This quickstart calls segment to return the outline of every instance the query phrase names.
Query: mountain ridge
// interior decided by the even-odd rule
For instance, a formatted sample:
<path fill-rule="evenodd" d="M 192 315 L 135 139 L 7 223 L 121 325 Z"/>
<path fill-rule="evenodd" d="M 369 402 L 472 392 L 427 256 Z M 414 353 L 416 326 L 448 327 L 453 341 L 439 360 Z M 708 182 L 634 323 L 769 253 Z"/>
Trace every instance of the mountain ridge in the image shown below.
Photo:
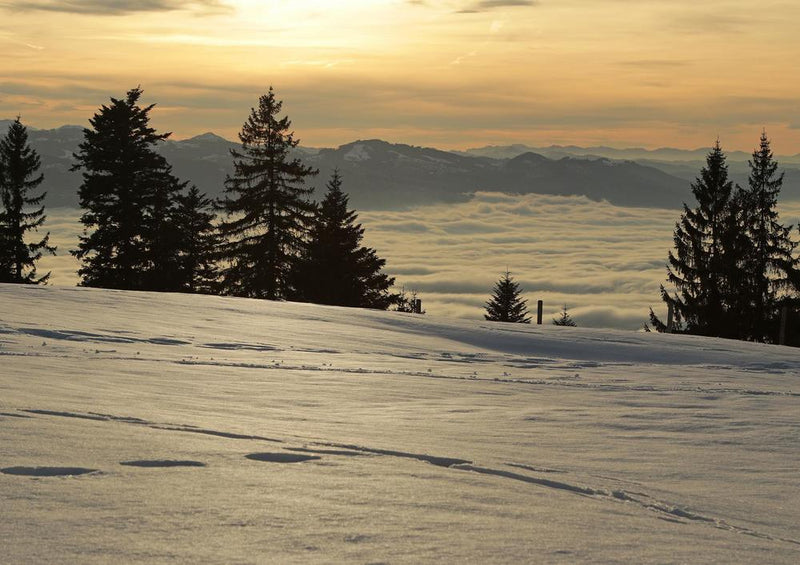
<path fill-rule="evenodd" d="M 351 141 L 336 148 L 297 147 L 293 154 L 321 172 L 309 185 L 315 187 L 317 199 L 334 170 L 340 170 L 353 205 L 360 209 L 400 209 L 429 204 L 465 201 L 477 191 L 580 196 L 624 206 L 675 208 L 692 199 L 688 184 L 699 172 L 701 162 L 616 159 L 603 155 L 589 155 L 587 150 L 572 145 L 573 153 L 558 152 L 534 151 L 523 145 L 492 147 L 510 151 L 507 157 L 481 155 L 479 149 L 461 152 L 372 139 Z M 233 172 L 230 151 L 241 146 L 211 131 L 184 140 L 167 140 L 158 146 L 178 177 L 189 181 L 213 198 L 222 194 L 226 176 Z M 30 142 L 42 157 L 43 188 L 48 194 L 45 204 L 49 207 L 76 207 L 78 202 L 77 191 L 81 181 L 80 173 L 69 171 L 83 136 L 83 127 L 67 125 L 52 129 L 29 129 Z M 800 170 L 788 169 L 784 197 L 800 199 Z M 735 182 L 746 182 L 746 164 L 730 161 Z M 0 131 L 10 120 L 0 121 Z"/>

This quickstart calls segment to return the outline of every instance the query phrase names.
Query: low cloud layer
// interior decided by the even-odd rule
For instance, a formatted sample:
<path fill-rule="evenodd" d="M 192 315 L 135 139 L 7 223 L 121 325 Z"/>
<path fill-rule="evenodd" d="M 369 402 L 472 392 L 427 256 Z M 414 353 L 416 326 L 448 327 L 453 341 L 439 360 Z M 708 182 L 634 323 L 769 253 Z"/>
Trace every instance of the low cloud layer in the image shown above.
<path fill-rule="evenodd" d="M 387 260 L 386 272 L 396 277 L 397 286 L 417 290 L 429 315 L 483 320 L 483 307 L 496 281 L 507 268 L 521 285 L 533 312 L 539 299 L 544 300 L 545 322 L 549 324 L 565 304 L 578 324 L 585 327 L 609 327 L 634 330 L 642 328 L 650 307 L 664 315 L 658 287 L 665 281 L 665 263 L 679 211 L 620 207 L 579 197 L 478 193 L 473 200 L 462 204 L 427 206 L 404 211 L 361 211 L 359 218 L 366 230 L 365 242 Z M 49 209 L 47 226 L 59 248 L 59 257 L 42 259 L 41 271 L 53 270 L 53 285 L 76 285 L 77 262 L 67 252 L 75 248 L 80 230 L 77 210 Z M 781 209 L 781 221 L 795 224 L 800 216 L 800 204 L 794 203 Z"/>
<path fill-rule="evenodd" d="M 477 319 L 482 319 L 483 307 L 495 282 L 507 268 L 521 285 L 532 310 L 539 299 L 545 302 L 545 323 L 549 323 L 565 303 L 580 326 L 640 329 L 651 306 L 659 308 L 658 289 L 664 278 L 664 264 L 678 212 L 618 207 L 580 197 L 479 193 L 471 201 L 457 205 L 430 206 L 403 212 L 363 212 L 360 217 L 366 228 L 368 242 L 387 258 L 387 270 L 397 275 L 397 284 L 418 291 L 428 313 Z"/>

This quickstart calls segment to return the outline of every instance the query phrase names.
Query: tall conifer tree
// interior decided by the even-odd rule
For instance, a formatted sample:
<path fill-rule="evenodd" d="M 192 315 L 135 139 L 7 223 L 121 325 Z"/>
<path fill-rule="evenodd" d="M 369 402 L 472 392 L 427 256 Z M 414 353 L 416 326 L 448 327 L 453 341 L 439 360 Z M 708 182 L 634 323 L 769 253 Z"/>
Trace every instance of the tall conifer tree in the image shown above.
<path fill-rule="evenodd" d="M 530 323 L 530 318 L 527 309 L 527 300 L 521 298 L 521 289 L 518 283 L 513 280 L 508 270 L 504 275 L 495 285 L 491 299 L 485 305 L 486 312 L 485 319 L 491 321 L 511 322 L 522 323 Z"/>
<path fill-rule="evenodd" d="M 39 154 L 29 146 L 27 130 L 18 117 L 10 126 L 6 135 L 0 141 L 0 218 L 0 282 L 42 284 L 50 278 L 50 272 L 42 276 L 37 276 L 36 263 L 46 252 L 55 255 L 56 248 L 49 245 L 49 232 L 40 240 L 26 244 L 26 234 L 31 231 L 37 231 L 44 223 L 46 219 L 43 203 L 45 193 L 34 196 L 33 192 L 43 182 L 43 175 L 37 174 L 41 164 Z"/>
<path fill-rule="evenodd" d="M 677 290 L 677 294 L 671 295 L 662 285 L 661 292 L 663 301 L 674 306 L 676 319 L 683 322 L 679 330 L 694 334 L 719 336 L 724 334 L 728 320 L 727 314 L 729 305 L 724 290 L 730 289 L 724 277 L 730 274 L 725 267 L 731 258 L 726 256 L 726 239 L 728 235 L 733 185 L 729 179 L 725 156 L 718 141 L 707 156 L 705 166 L 691 188 L 698 205 L 692 210 L 684 203 L 682 215 L 675 228 L 673 240 L 675 249 L 668 254 L 668 280 Z M 651 310 L 651 321 L 657 329 L 667 329 Z"/>
<path fill-rule="evenodd" d="M 228 216 L 220 223 L 221 244 L 220 255 L 225 262 L 222 268 L 222 285 L 224 293 L 240 296 L 271 299 L 284 299 L 292 294 L 290 277 L 305 243 L 314 206 L 307 200 L 313 189 L 305 187 L 305 179 L 318 173 L 288 153 L 300 143 L 294 137 L 288 117 L 279 118 L 282 107 L 271 86 L 268 93 L 260 97 L 257 109 L 253 108 L 239 135 L 243 148 L 231 151 L 234 162 L 234 175 L 226 180 L 225 189 L 226 195 L 217 206 Z"/>
<path fill-rule="evenodd" d="M 169 137 L 169 133 L 158 134 L 149 124 L 149 114 L 154 105 L 143 107 L 137 105 L 142 92 L 138 87 L 129 91 L 124 99 L 111 98 L 111 104 L 102 106 L 90 121 L 92 129 L 84 129 L 84 141 L 80 144 L 73 170 L 82 170 L 83 182 L 79 189 L 80 204 L 84 211 L 80 219 L 85 228 L 78 247 L 73 254 L 83 262 L 79 272 L 82 286 L 143 290 L 175 290 L 176 242 L 174 220 L 175 205 L 178 195 L 185 185 L 172 175 L 171 165 L 154 150 L 157 144 Z"/>
<path fill-rule="evenodd" d="M 762 132 L 759 145 L 748 164 L 750 169 L 748 187 L 743 190 L 743 207 L 750 247 L 746 262 L 746 271 L 750 274 L 749 283 L 744 289 L 752 305 L 750 334 L 750 338 L 759 341 L 775 341 L 777 337 L 778 298 L 781 292 L 789 287 L 790 280 L 794 278 L 798 261 L 791 256 L 797 244 L 789 237 L 792 227 L 780 224 L 776 208 L 778 196 L 782 187 L 784 174 L 777 172 L 778 164 L 774 159 L 766 132 Z"/>
<path fill-rule="evenodd" d="M 342 179 L 336 170 L 327 185 L 327 193 L 315 213 L 306 250 L 296 272 L 297 299 L 321 304 L 382 309 L 386 309 L 397 300 L 397 296 L 388 291 L 395 281 L 382 272 L 386 260 L 378 257 L 375 250 L 361 245 L 365 228 L 356 223 L 357 213 L 348 209 L 348 196 L 341 190 Z"/>

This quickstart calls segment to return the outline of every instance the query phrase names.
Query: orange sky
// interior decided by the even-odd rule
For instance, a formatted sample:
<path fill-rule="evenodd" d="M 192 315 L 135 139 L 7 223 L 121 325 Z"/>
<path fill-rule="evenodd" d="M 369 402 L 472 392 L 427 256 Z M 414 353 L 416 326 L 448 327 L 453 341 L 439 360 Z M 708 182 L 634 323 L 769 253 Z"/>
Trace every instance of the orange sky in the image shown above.
<path fill-rule="evenodd" d="M 103 102 L 141 83 L 145 103 L 157 102 L 152 124 L 181 138 L 211 130 L 234 139 L 249 110 L 269 85 L 273 85 L 304 146 L 330 146 L 368 137 L 451 149 L 518 142 L 533 145 L 561 144 L 695 148 L 709 146 L 718 135 L 726 149 L 751 150 L 765 126 L 778 154 L 800 153 L 800 3 L 775 0 L 752 2 L 721 0 L 652 2 L 633 0 L 215 0 L 0 0 L 0 119 L 22 115 L 24 122 L 40 127 L 85 123 Z"/>

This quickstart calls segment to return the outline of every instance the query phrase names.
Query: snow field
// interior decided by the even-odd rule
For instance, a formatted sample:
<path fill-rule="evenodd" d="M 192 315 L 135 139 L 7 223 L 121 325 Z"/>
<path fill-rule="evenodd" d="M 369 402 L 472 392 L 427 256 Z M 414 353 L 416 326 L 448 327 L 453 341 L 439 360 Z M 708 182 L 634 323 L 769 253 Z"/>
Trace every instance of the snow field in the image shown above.
<path fill-rule="evenodd" d="M 794 349 L 717 340 L 616 331 L 478 323 L 399 314 L 215 297 L 0 285 L 0 471 L 0 544 L 8 562 L 104 563 L 109 562 L 263 563 L 272 561 L 371 562 L 484 562 L 795 563 L 800 557 L 798 468 L 800 464 L 800 354 Z M 94 471 L 57 476 L 66 468 Z"/>

